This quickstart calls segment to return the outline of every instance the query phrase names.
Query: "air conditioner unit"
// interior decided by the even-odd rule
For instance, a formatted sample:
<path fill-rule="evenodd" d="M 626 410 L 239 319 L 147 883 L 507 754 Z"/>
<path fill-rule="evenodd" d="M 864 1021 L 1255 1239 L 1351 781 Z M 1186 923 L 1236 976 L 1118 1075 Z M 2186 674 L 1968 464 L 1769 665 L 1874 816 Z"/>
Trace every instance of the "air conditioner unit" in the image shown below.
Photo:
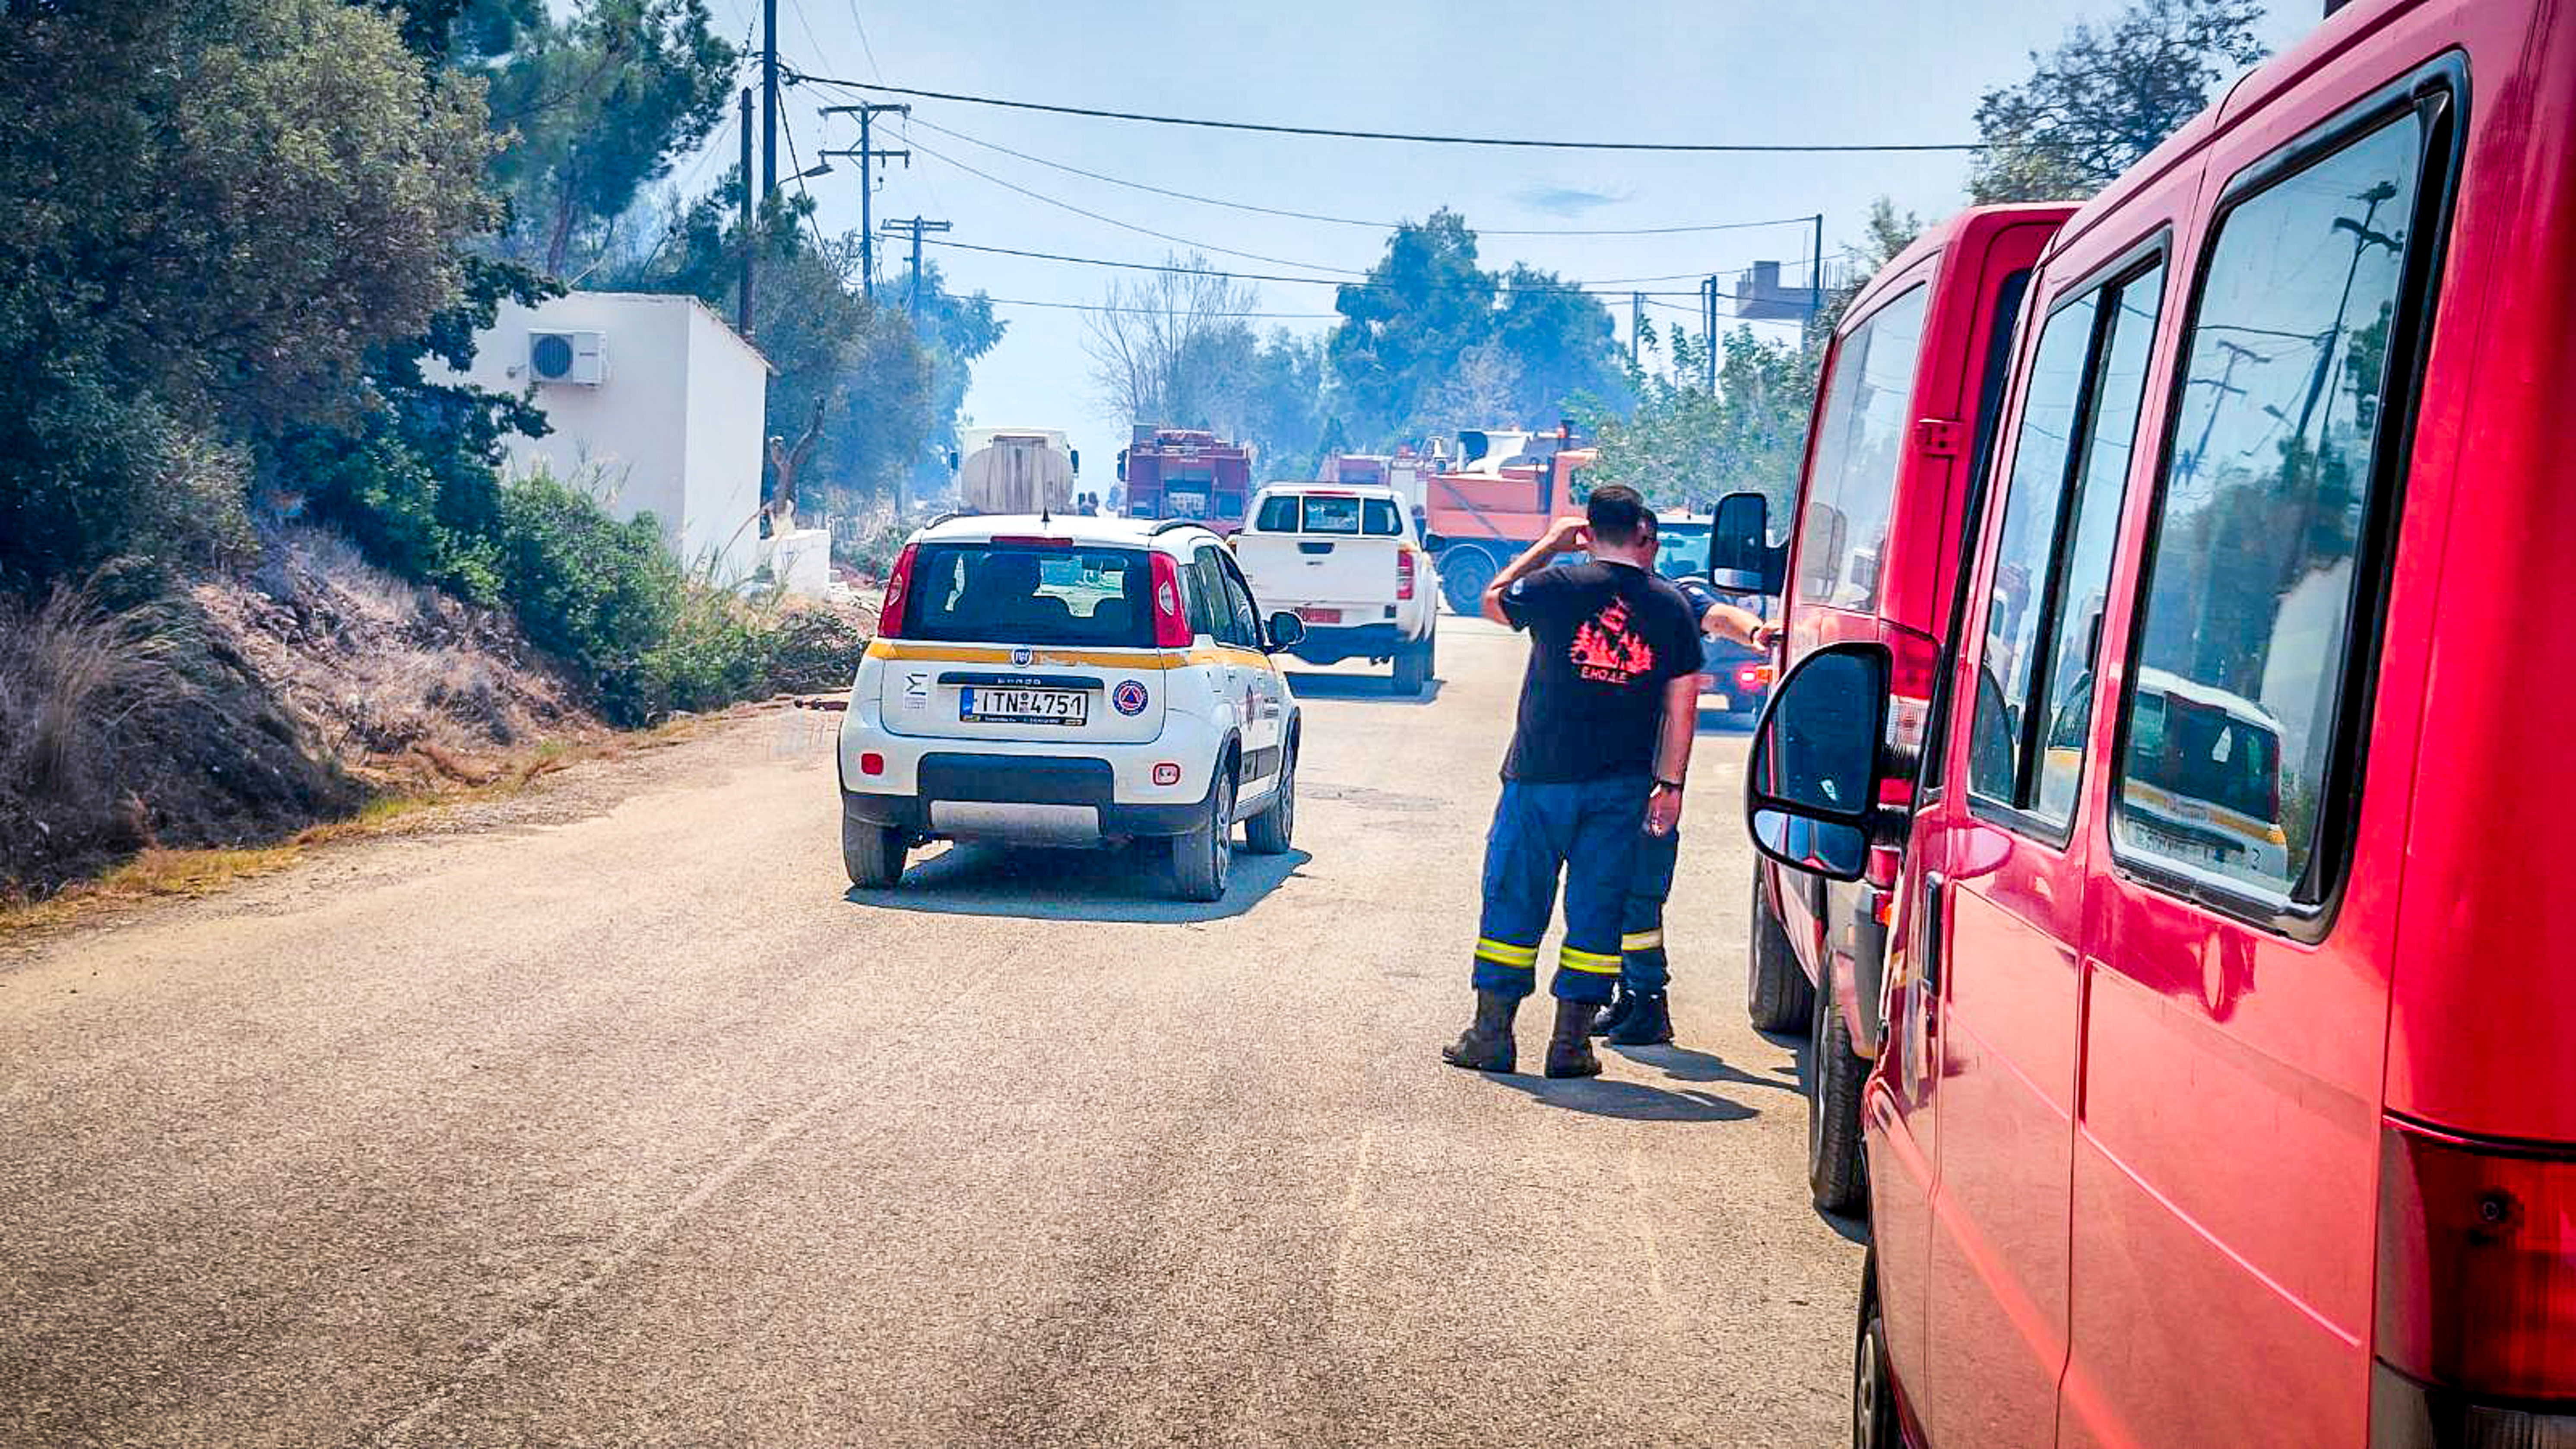
<path fill-rule="evenodd" d="M 537 382 L 592 386 L 600 386 L 607 377 L 605 335 L 595 331 L 532 331 L 528 337 L 528 373 Z"/>

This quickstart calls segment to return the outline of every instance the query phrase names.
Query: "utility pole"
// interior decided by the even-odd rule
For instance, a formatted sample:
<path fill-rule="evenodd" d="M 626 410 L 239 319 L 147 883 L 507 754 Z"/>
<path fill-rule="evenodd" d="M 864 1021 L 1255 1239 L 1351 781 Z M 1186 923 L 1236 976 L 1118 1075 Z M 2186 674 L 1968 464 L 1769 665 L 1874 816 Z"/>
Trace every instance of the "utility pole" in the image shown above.
<path fill-rule="evenodd" d="M 909 220 L 890 219 L 883 228 L 885 234 L 892 236 L 909 234 L 911 241 L 911 267 L 912 271 L 909 310 L 917 329 L 920 309 L 920 290 L 923 266 L 922 255 L 922 238 L 925 232 L 945 233 L 952 229 L 952 223 L 945 221 L 927 221 L 917 215 Z"/>
<path fill-rule="evenodd" d="M 1813 265 L 1811 271 L 1811 321 L 1821 318 L 1823 305 L 1823 275 L 1824 215 L 1818 212 L 1813 218 Z"/>
<path fill-rule="evenodd" d="M 741 194 L 741 254 L 737 332 L 747 340 L 753 335 L 754 252 L 756 248 L 752 132 L 752 90 L 744 86 L 740 95 L 742 189 Z"/>
<path fill-rule="evenodd" d="M 1717 380 L 1717 349 L 1715 339 L 1719 324 L 1720 304 L 1719 278 L 1712 274 L 1701 285 L 1703 336 L 1703 365 L 1705 390 L 1714 396 Z"/>
<path fill-rule="evenodd" d="M 1643 292 L 1632 292 L 1631 355 L 1632 367 L 1640 362 L 1643 319 L 1644 296 Z"/>
<path fill-rule="evenodd" d="M 777 189 L 777 167 L 776 163 L 779 96 L 777 37 L 777 0 L 764 0 L 764 20 L 762 66 L 762 82 L 764 107 L 761 193 L 764 198 Z"/>
<path fill-rule="evenodd" d="M 874 284 L 872 200 L 875 181 L 874 163 L 901 158 L 908 168 L 911 153 L 907 150 L 875 150 L 872 145 L 871 123 L 875 114 L 889 112 L 909 116 L 909 104 L 864 103 L 824 108 L 824 114 L 857 114 L 860 127 L 860 143 L 857 148 L 823 152 L 826 157 L 856 157 L 861 162 L 862 226 L 860 230 L 863 296 L 872 301 Z"/>

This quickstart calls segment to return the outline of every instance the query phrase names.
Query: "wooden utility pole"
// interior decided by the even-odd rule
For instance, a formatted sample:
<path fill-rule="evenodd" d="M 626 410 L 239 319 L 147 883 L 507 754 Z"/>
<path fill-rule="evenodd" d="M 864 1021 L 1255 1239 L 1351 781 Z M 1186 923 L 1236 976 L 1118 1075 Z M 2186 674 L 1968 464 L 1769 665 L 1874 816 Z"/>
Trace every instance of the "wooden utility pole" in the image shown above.
<path fill-rule="evenodd" d="M 856 149 L 829 150 L 822 153 L 827 157 L 855 157 L 860 160 L 862 215 L 862 226 L 860 231 L 863 296 L 873 300 L 874 263 L 872 203 L 875 180 L 874 164 L 901 158 L 908 169 L 911 152 L 903 149 L 879 150 L 872 147 L 871 123 L 875 114 L 888 112 L 909 115 L 909 104 L 864 103 L 824 108 L 824 114 L 856 114 L 860 125 L 860 144 Z"/>
<path fill-rule="evenodd" d="M 920 309 L 920 290 L 923 266 L 922 253 L 922 238 L 925 232 L 946 232 L 952 229 L 952 223 L 945 221 L 930 221 L 917 216 L 907 220 L 890 219 L 882 229 L 889 236 L 909 234 L 911 241 L 911 282 L 909 309 L 917 329 Z"/>
<path fill-rule="evenodd" d="M 762 197 L 766 197 L 775 191 L 778 185 L 776 160 L 779 100 L 779 79 L 777 41 L 777 0 L 764 0 L 763 13 L 762 83 L 763 97 Z"/>
<path fill-rule="evenodd" d="M 740 97 L 742 190 L 741 195 L 741 248 L 737 332 L 747 340 L 753 335 L 754 253 L 756 249 L 756 208 L 753 172 L 752 112 L 753 102 L 751 88 L 743 87 Z"/>

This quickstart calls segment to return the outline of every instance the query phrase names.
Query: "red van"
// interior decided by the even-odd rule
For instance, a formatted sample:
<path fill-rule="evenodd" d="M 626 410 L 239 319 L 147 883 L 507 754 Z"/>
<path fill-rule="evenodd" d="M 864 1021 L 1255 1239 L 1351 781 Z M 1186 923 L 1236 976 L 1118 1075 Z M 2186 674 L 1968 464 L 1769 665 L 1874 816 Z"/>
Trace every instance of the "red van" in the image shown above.
<path fill-rule="evenodd" d="M 1961 533 L 1995 436 L 2017 313 L 2037 257 L 2073 207 L 2023 205 L 1971 209 L 1928 231 L 1873 279 L 1848 309 L 1827 354 L 1783 579 L 1765 581 L 1766 591 L 1782 595 L 1787 659 L 1839 641 L 1871 641 L 1888 645 L 1913 695 L 1916 722 L 1955 605 Z M 1857 1093 L 1879 1039 L 1877 1007 L 1885 926 L 1895 874 L 1892 854 L 1869 883 L 1844 888 L 1819 877 L 1756 866 L 1748 1003 L 1755 1027 L 1808 1034 L 1814 1047 L 1807 1079 L 1811 1191 L 1820 1208 L 1848 1214 L 1864 1200 Z M 1717 520 L 1737 558 L 1758 552 L 1766 527 L 1758 494 L 1731 498 Z"/>
<path fill-rule="evenodd" d="M 1881 639 L 1816 648 L 1783 679 L 1753 746 L 1747 823 L 1774 861 L 1853 881 L 1889 846 L 1904 860 L 1884 1002 L 1888 1041 L 1864 1088 L 1873 1231 L 1854 1360 L 1856 1445 L 2576 1445 L 2576 977 L 2545 832 L 2576 777 L 2576 495 L 2565 458 L 2576 356 L 2576 0 L 2355 0 L 2135 168 L 2058 232 L 2032 285 L 1991 494 L 1975 523 L 1970 589 L 1917 750 L 1892 723 L 1903 657 Z"/>

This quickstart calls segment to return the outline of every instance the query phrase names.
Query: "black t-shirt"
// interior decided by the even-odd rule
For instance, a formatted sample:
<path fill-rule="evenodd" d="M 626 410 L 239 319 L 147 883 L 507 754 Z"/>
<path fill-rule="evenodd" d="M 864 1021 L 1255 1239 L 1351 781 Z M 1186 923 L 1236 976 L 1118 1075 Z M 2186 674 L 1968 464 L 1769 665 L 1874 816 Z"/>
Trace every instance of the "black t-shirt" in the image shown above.
<path fill-rule="evenodd" d="M 1543 569 L 1515 583 L 1502 594 L 1501 607 L 1515 628 L 1531 632 L 1532 646 L 1519 704 L 1517 728 L 1502 771 L 1505 779 L 1533 783 L 1557 783 L 1652 773 L 1666 684 L 1701 667 L 1697 613 L 1673 585 L 1636 566 L 1596 561 Z"/>

